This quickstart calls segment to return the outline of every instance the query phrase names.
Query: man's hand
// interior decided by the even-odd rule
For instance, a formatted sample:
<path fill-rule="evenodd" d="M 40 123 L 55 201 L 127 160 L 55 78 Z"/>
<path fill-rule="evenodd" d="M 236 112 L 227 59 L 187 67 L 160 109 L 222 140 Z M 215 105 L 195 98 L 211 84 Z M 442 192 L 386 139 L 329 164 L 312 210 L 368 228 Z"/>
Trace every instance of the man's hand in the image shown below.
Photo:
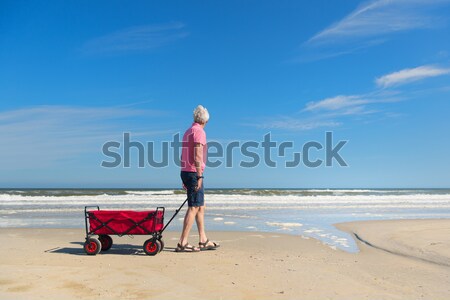
<path fill-rule="evenodd" d="M 203 178 L 199 178 L 197 182 L 197 186 L 195 190 L 197 191 L 201 189 L 203 182 Z"/>

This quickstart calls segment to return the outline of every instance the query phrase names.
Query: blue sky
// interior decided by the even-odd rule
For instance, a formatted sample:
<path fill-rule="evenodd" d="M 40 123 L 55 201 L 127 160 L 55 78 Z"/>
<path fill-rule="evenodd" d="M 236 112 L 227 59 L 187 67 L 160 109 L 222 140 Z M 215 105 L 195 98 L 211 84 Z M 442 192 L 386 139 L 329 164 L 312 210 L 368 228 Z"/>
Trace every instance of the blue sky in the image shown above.
<path fill-rule="evenodd" d="M 238 167 L 208 169 L 205 174 L 207 187 L 343 188 L 348 187 L 450 187 L 450 147 L 450 0 L 332 1 L 0 1 L 0 178 L 0 187 L 118 187 L 155 188 L 180 186 L 179 169 L 173 164 L 165 168 L 137 167 L 137 151 L 132 150 L 131 167 L 107 169 L 99 166 L 105 158 L 100 149 L 106 141 L 121 141 L 123 132 L 130 132 L 132 140 L 160 144 L 190 126 L 193 108 L 200 103 L 209 109 L 211 119 L 206 128 L 208 138 L 226 145 L 232 141 L 261 141 L 268 131 L 276 142 L 293 141 L 296 153 L 309 141 L 325 142 L 325 132 L 331 131 L 335 142 L 348 141 L 340 152 L 349 167 L 332 166 L 284 168 L 284 158 L 277 158 L 278 168 L 271 168 L 263 165 L 249 169 Z M 313 158 L 324 159 L 324 151 L 310 151 Z M 243 157 L 236 153 L 236 162 Z"/>

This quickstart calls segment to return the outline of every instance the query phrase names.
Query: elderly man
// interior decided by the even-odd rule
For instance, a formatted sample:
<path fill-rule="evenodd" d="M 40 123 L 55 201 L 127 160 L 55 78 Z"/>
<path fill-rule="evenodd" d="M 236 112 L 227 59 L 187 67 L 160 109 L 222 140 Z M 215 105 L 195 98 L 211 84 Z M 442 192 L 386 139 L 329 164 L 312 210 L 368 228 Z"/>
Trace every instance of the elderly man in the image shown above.
<path fill-rule="evenodd" d="M 203 173 L 205 165 L 207 149 L 206 142 L 206 135 L 204 128 L 209 119 L 209 114 L 206 108 L 200 105 L 194 110 L 194 123 L 188 128 L 184 134 L 182 142 L 181 169 L 181 177 L 184 186 L 187 192 L 188 204 L 188 208 L 184 220 L 182 233 L 176 249 L 177 252 L 197 252 L 201 250 L 210 250 L 215 249 L 220 246 L 216 242 L 209 241 L 205 233 L 204 220 L 205 209 L 204 200 L 204 187 L 203 182 L 204 178 Z M 195 218 L 199 234 L 199 247 L 192 246 L 188 242 L 188 238 Z"/>

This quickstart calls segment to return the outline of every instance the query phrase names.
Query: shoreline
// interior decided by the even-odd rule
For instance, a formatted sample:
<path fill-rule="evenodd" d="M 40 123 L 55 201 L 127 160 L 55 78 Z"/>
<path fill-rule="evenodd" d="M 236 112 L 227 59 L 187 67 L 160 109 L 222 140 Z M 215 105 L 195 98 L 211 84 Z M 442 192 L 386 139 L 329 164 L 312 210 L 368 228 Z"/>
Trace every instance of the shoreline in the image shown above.
<path fill-rule="evenodd" d="M 318 239 L 333 247 L 352 252 L 358 251 L 356 244 L 350 235 L 337 229 L 331 224 L 364 220 L 441 218 L 450 216 L 450 189 L 436 190 L 411 189 L 407 190 L 397 189 L 382 190 L 368 189 L 273 189 L 263 189 L 229 189 L 209 190 L 207 198 L 208 211 L 205 217 L 208 230 L 219 231 L 281 232 Z M 113 190 L 97 190 L 77 189 L 69 191 L 60 189 L 35 191 L 13 190 L 4 191 L 0 196 L 0 228 L 9 227 L 81 228 L 84 224 L 83 212 L 85 205 L 97 205 L 103 210 L 131 210 L 142 211 L 153 210 L 162 203 L 166 210 L 166 217 L 170 217 L 185 199 L 185 195 L 172 190 L 158 189 L 147 190 L 119 189 Z M 183 215 L 170 225 L 171 230 L 181 230 Z"/>
<path fill-rule="evenodd" d="M 230 232 L 256 234 L 260 233 L 265 234 L 286 235 L 306 239 L 311 239 L 316 240 L 322 244 L 334 250 L 338 249 L 345 252 L 352 253 L 358 253 L 360 249 L 357 244 L 362 243 L 375 248 L 379 247 L 370 243 L 370 241 L 367 241 L 358 234 L 354 233 L 349 226 L 351 224 L 357 226 L 363 224 L 367 224 L 385 222 L 399 222 L 416 221 L 420 222 L 431 221 L 441 221 L 450 220 L 450 215 L 449 217 L 435 218 L 387 219 L 381 219 L 363 220 L 339 222 L 330 224 L 332 227 L 346 236 L 334 237 L 332 238 L 338 238 L 338 241 L 345 240 L 341 244 L 331 243 L 329 242 L 335 242 L 335 240 L 327 240 L 330 234 L 329 232 L 327 239 L 325 239 L 322 234 L 315 235 L 314 234 L 309 234 L 310 230 L 300 231 L 294 231 L 291 229 L 286 227 L 276 229 L 276 225 L 272 230 L 256 229 L 250 230 L 246 228 L 225 228 L 210 230 L 216 232 Z M 52 224 L 46 225 L 45 224 L 40 226 L 28 226 L 6 227 L 0 227 L 0 231 L 8 229 L 16 230 L 28 229 L 32 230 L 35 229 L 74 230 L 84 230 L 84 224 L 74 225 L 63 227 L 56 227 Z M 174 234 L 181 231 L 181 228 L 175 228 L 177 229 L 169 228 L 165 232 Z M 196 230 L 195 224 L 191 232 L 195 234 Z M 291 224 L 289 223 L 279 223 L 282 224 Z M 386 251 L 389 252 L 389 250 L 381 249 Z M 323 230 L 319 230 L 321 233 Z M 342 246 L 344 244 L 347 246 Z"/>
<path fill-rule="evenodd" d="M 450 219 L 426 220 L 398 220 L 353 222 L 336 224 L 337 228 L 359 236 L 357 243 L 360 250 L 357 254 L 334 250 L 315 239 L 307 239 L 292 235 L 277 233 L 216 231 L 209 234 L 210 238 L 221 243 L 221 247 L 217 250 L 198 253 L 173 253 L 179 232 L 167 232 L 164 236 L 166 246 L 165 250 L 153 257 L 144 254 L 142 248 L 143 241 L 149 236 L 121 237 L 112 236 L 115 243 L 110 251 L 93 256 L 87 256 L 82 249 L 85 233 L 83 229 L 56 229 L 0 228 L 0 243 L 0 299 L 44 299 L 60 297 L 67 299 L 216 299 L 363 299 L 414 299 L 423 297 L 429 299 L 447 299 L 450 294 L 450 268 L 446 263 L 450 256 Z M 192 244 L 198 242 L 193 234 L 189 239 Z"/>
<path fill-rule="evenodd" d="M 368 221 L 350 222 L 334 224 L 338 229 L 350 233 L 358 243 L 358 245 L 362 245 L 392 254 L 422 261 L 429 263 L 450 267 L 450 219 L 444 218 L 438 219 L 416 219 L 396 220 Z"/>

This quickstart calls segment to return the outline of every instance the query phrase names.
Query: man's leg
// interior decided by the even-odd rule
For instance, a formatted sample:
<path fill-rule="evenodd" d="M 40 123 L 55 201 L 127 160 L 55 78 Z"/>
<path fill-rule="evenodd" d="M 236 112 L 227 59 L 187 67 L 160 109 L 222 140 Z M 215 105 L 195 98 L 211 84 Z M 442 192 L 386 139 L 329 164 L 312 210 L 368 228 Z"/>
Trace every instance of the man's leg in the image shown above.
<path fill-rule="evenodd" d="M 204 221 L 205 209 L 207 208 L 204 206 L 200 206 L 199 210 L 196 216 L 196 221 L 198 229 L 199 235 L 199 242 L 203 245 L 199 245 L 201 250 L 202 249 L 214 249 L 220 246 L 217 242 L 210 241 L 209 242 L 205 232 Z"/>
<path fill-rule="evenodd" d="M 183 224 L 183 228 L 179 243 L 183 246 L 187 244 L 190 231 L 192 227 L 194 221 L 199 210 L 199 207 L 188 207 L 188 209 L 185 216 Z"/>
<path fill-rule="evenodd" d="M 205 243 L 207 239 L 204 226 L 204 220 L 205 210 L 205 206 L 203 205 L 204 206 L 200 206 L 198 212 L 196 216 L 196 221 L 198 229 L 199 237 L 199 239 L 201 243 Z"/>

